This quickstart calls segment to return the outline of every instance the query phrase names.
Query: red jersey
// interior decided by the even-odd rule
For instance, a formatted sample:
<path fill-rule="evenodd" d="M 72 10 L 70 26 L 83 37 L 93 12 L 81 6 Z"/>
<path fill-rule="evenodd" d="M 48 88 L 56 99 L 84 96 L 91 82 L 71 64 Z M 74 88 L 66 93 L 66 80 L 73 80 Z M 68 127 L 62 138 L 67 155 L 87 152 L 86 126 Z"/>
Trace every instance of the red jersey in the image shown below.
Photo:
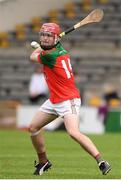
<path fill-rule="evenodd" d="M 64 50 L 60 43 L 56 46 L 56 50 L 51 51 L 51 52 L 46 54 L 45 50 L 44 52 L 43 50 L 39 56 L 38 55 L 38 60 L 42 65 L 43 63 L 43 68 L 45 76 L 46 81 L 48 85 L 48 87 L 50 91 L 50 101 L 53 103 L 59 103 L 63 101 L 75 98 L 80 98 L 80 94 L 78 89 L 76 88 L 74 78 L 70 61 L 70 58 L 65 49 Z"/>

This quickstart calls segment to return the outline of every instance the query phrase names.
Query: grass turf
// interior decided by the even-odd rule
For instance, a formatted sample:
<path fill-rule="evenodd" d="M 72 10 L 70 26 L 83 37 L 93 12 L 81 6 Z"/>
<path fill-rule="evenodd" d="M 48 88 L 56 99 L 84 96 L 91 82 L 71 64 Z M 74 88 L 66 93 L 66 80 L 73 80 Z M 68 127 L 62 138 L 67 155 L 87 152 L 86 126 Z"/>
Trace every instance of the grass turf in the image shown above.
<path fill-rule="evenodd" d="M 41 176 L 33 176 L 34 167 L 33 165 L 36 158 L 36 154 L 33 148 L 30 140 L 29 133 L 21 131 L 15 130 L 0 130 L 0 179 L 59 179 L 120 179 L 121 177 L 121 134 L 115 134 L 93 135 L 88 135 L 97 146 L 102 153 L 104 158 L 110 162 L 112 169 L 109 174 L 105 176 L 101 174 L 95 161 L 92 157 L 87 154 L 81 147 L 68 136 L 66 132 L 54 131 L 56 132 L 46 132 L 45 134 L 47 154 L 53 165 L 52 169 L 45 173 Z"/>

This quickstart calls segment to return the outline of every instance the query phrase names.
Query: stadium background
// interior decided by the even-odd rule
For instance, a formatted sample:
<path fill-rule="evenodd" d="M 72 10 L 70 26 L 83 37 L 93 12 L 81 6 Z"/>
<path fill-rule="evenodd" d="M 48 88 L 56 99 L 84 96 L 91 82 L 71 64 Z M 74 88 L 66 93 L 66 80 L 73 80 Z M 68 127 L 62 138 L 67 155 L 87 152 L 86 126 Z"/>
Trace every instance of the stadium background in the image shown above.
<path fill-rule="evenodd" d="M 0 142 L 1 156 L 3 162 L 6 161 L 3 148 L 8 149 L 11 145 L 11 138 L 8 136 L 12 133 L 12 137 L 16 137 L 20 138 L 16 129 L 20 128 L 22 129 L 26 129 L 28 124 L 39 105 L 31 106 L 28 97 L 28 87 L 30 78 L 36 67 L 36 64 L 30 63 L 29 58 L 32 51 L 30 44 L 33 40 L 38 41 L 38 31 L 42 23 L 47 22 L 56 22 L 60 24 L 63 31 L 70 27 L 83 18 L 92 10 L 96 8 L 100 8 L 104 10 L 104 17 L 101 23 L 88 25 L 81 28 L 63 38 L 62 42 L 65 48 L 70 52 L 72 61 L 73 68 L 78 74 L 79 79 L 77 85 L 81 93 L 83 102 L 82 115 L 80 118 L 80 129 L 85 133 L 101 134 L 102 136 L 93 137 L 99 144 L 99 146 L 104 143 L 104 150 L 111 148 L 111 138 L 116 144 L 112 147 L 116 147 L 112 151 L 109 158 L 113 157 L 111 160 L 113 161 L 115 150 L 119 150 L 121 146 L 120 134 L 121 130 L 121 106 L 120 102 L 121 94 L 121 20 L 121 0 L 62 0 L 59 2 L 56 0 L 44 0 L 4 0 L 0 2 L 0 122 L 1 144 Z M 102 117 L 97 116 L 100 107 L 102 107 L 103 103 L 104 88 L 106 84 L 111 84 L 117 92 L 119 96 L 119 100 L 113 98 L 109 104 L 106 124 L 104 124 Z M 115 173 L 109 178 L 120 178 L 120 172 L 117 176 Z M 13 178 L 13 176 L 7 176 L 3 173 L 0 178 Z M 89 177 L 85 175 L 80 177 L 101 178 L 97 176 L 93 177 L 89 173 Z M 120 158 L 120 152 L 117 151 L 116 159 Z M 16 174 L 15 177 L 18 178 L 25 177 L 25 174 L 22 176 Z M 59 178 L 71 178 L 67 176 L 65 177 L 61 174 Z M 18 141 L 15 138 L 12 145 Z M 106 145 L 103 141 L 103 138 L 106 139 Z M 21 136 L 27 139 L 25 134 Z M 47 135 L 48 140 L 51 135 Z M 90 116 L 90 120 L 88 119 L 88 115 Z M 63 126 L 59 126 L 60 128 L 64 128 Z M 61 135 L 66 139 L 65 135 Z M 79 176 L 75 176 L 75 178 L 79 178 Z M 55 175 L 55 178 L 59 177 Z M 45 178 L 49 178 L 47 175 Z M 1 166 L 0 165 L 2 171 L 2 164 Z"/>
<path fill-rule="evenodd" d="M 0 115 L 1 120 L 0 122 L 1 126 L 10 122 L 12 123 L 13 117 L 16 122 L 16 110 L 19 105 L 29 105 L 28 92 L 28 86 L 30 78 L 35 69 L 36 65 L 29 62 L 29 57 L 32 51 L 30 44 L 33 40 L 38 41 L 38 32 L 42 23 L 51 21 L 59 23 L 62 29 L 65 30 L 70 27 L 83 18 L 92 10 L 96 8 L 100 8 L 104 10 L 104 17 L 101 23 L 84 26 L 63 38 L 62 42 L 65 48 L 70 51 L 74 71 L 78 74 L 79 79 L 77 85 L 80 90 L 84 106 L 89 106 L 98 108 L 103 105 L 102 101 L 105 85 L 109 83 L 114 86 L 119 96 L 119 101 L 113 99 L 110 103 L 110 108 L 116 109 L 116 120 L 108 120 L 109 124 L 114 128 L 113 122 L 115 121 L 117 131 L 121 131 L 120 108 L 121 86 L 121 50 L 120 52 L 121 44 L 120 26 L 121 17 L 120 13 L 121 7 L 121 2 L 118 0 L 93 0 L 77 1 L 79 0 L 71 1 L 64 0 L 58 5 L 56 0 L 51 4 L 45 1 L 33 0 L 28 1 L 14 0 L 9 1 L 5 0 L 0 3 L 0 18 L 1 22 L 0 27 L 0 102 L 1 110 Z M 114 115 L 111 114 L 111 119 L 114 119 Z"/>

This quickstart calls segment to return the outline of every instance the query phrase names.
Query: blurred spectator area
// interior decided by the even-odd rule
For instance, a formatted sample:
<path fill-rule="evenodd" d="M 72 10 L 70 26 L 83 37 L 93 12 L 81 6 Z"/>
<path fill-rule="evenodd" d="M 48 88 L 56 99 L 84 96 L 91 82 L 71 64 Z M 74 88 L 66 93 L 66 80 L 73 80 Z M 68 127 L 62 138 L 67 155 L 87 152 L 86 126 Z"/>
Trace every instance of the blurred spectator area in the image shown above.
<path fill-rule="evenodd" d="M 84 98 L 85 104 L 88 100 L 88 92 L 95 92 L 95 94 L 101 96 L 102 94 L 102 87 L 104 83 L 108 82 L 112 83 L 116 85 L 121 97 L 121 35 L 120 31 L 121 27 L 121 0 L 84 0 L 80 1 L 76 0 L 69 3 L 65 4 L 62 9 L 52 9 L 48 12 L 46 16 L 42 17 L 33 17 L 29 23 L 23 24 L 16 24 L 15 30 L 7 33 L 1 32 L 0 35 L 0 100 L 11 100 L 20 101 L 21 103 L 28 104 L 28 84 L 31 76 L 35 69 L 36 64 L 30 62 L 29 57 L 32 51 L 30 46 L 30 42 L 34 40 L 38 42 L 38 31 L 42 23 L 47 22 L 54 22 L 59 23 L 63 31 L 75 24 L 85 17 L 92 10 L 96 8 L 100 8 L 104 10 L 104 18 L 101 23 L 87 25 L 69 34 L 62 39 L 62 42 L 66 49 L 70 52 L 73 69 L 77 71 L 81 81 L 78 81 L 78 86 Z"/>
<path fill-rule="evenodd" d="M 18 46 L 23 45 L 23 43 L 28 43 L 34 39 L 34 40 L 38 40 L 38 35 L 37 33 L 42 23 L 47 22 L 55 22 L 59 24 L 62 28 L 62 30 L 65 30 L 81 20 L 82 19 L 92 10 L 96 8 L 100 8 L 104 10 L 104 17 L 102 22 L 98 24 L 91 24 L 87 26 L 85 26 L 75 32 L 71 33 L 72 34 L 67 36 L 69 37 L 64 38 L 64 42 L 68 40 L 68 43 L 72 45 L 75 44 L 81 45 L 82 43 L 86 44 L 87 43 L 98 43 L 96 42 L 103 43 L 117 46 L 118 48 L 121 44 L 121 37 L 120 33 L 121 23 L 121 17 L 120 13 L 121 9 L 121 1 L 119 0 L 84 0 L 78 1 L 80 0 L 75 0 L 65 4 L 63 8 L 59 9 L 50 9 L 45 17 L 40 17 L 38 16 L 31 18 L 31 21 L 25 24 L 20 24 L 22 23 L 17 24 L 14 31 L 9 32 L 6 34 L 3 32 L 0 33 L 0 47 L 6 48 L 7 47 L 11 45 Z"/>
<path fill-rule="evenodd" d="M 15 128 L 16 126 L 16 112 L 17 108 L 20 104 L 20 102 L 11 100 L 0 100 L 0 128 L 6 128 L 4 127 L 9 128 Z"/>
<path fill-rule="evenodd" d="M 110 53 L 107 52 L 102 54 L 102 51 L 92 52 L 94 51 L 88 50 L 87 54 L 82 48 L 81 53 L 75 51 L 71 52 L 74 55 L 71 55 L 73 69 L 78 73 L 79 78 L 80 76 L 80 80 L 78 80 L 78 86 L 81 92 L 82 90 L 86 95 L 86 91 L 95 91 L 99 93 L 97 94 L 101 94 L 103 84 L 106 82 L 109 82 L 117 85 L 120 93 L 120 87 L 121 65 L 121 58 L 120 54 Z M 20 51 L 20 48 L 16 48 L 16 51 L 13 51 L 13 49 L 8 50 L 6 54 L 6 50 L 2 50 L 3 55 L 0 55 L 0 97 L 2 100 L 11 99 L 22 101 L 22 103 L 28 103 L 28 86 L 30 79 L 31 76 L 34 71 L 37 64 L 29 61 L 29 54 L 30 50 L 27 52 L 22 49 L 22 47 Z"/>

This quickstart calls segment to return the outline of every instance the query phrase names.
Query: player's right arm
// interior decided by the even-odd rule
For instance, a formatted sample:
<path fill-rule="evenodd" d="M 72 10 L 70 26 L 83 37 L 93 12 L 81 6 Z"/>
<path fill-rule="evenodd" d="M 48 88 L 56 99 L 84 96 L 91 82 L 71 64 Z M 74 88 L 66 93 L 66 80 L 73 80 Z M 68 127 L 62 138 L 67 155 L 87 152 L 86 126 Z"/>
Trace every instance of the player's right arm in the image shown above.
<path fill-rule="evenodd" d="M 35 50 L 33 52 L 30 56 L 30 60 L 32 61 L 39 62 L 40 60 L 40 54 L 42 50 L 40 47 Z"/>

